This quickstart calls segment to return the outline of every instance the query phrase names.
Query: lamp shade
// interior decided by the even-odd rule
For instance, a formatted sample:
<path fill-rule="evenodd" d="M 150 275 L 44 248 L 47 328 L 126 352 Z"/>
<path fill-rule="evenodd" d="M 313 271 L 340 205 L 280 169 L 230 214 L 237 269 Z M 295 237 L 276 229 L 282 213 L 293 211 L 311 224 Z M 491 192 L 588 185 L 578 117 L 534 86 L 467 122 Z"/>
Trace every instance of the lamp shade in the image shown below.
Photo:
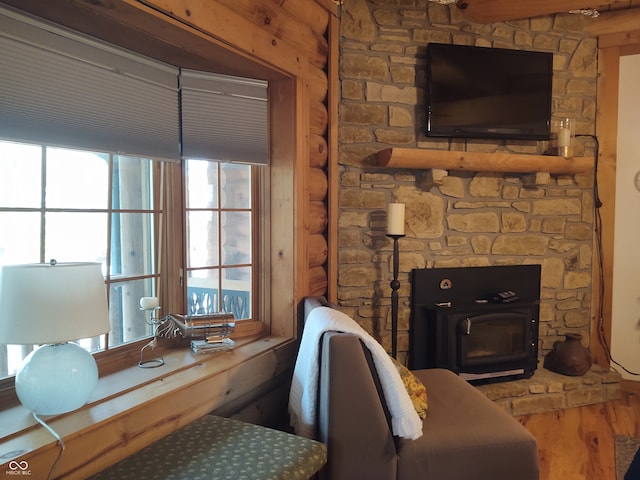
<path fill-rule="evenodd" d="M 50 264 L 34 264 L 8 265 L 0 267 L 0 344 L 34 344 L 59 343 L 77 339 L 94 337 L 108 332 L 110 328 L 105 285 L 100 263 L 56 263 Z"/>

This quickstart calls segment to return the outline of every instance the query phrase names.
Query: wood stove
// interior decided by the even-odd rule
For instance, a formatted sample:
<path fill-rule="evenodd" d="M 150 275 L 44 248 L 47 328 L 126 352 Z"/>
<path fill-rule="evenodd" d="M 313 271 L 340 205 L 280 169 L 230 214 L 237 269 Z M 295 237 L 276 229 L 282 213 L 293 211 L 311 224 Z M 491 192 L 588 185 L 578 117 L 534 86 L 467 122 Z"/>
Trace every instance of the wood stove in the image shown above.
<path fill-rule="evenodd" d="M 415 369 L 440 367 L 449 369 L 473 383 L 484 383 L 530 377 L 537 367 L 540 287 L 540 265 L 535 265 L 418 269 L 412 271 L 412 283 L 409 367 Z"/>

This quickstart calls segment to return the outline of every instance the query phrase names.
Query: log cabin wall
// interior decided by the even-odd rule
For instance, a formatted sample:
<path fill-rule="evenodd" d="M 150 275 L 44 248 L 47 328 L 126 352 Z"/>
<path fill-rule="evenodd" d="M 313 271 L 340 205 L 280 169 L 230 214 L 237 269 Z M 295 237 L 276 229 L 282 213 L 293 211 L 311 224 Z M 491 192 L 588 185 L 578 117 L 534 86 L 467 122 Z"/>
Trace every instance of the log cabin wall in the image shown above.
<path fill-rule="evenodd" d="M 553 119 L 566 116 L 577 120 L 576 134 L 595 135 L 597 58 L 597 39 L 585 31 L 592 19 L 579 15 L 566 14 L 484 25 L 473 24 L 464 19 L 455 6 L 424 1 L 408 2 L 383 2 L 371 0 L 345 0 L 342 10 L 340 40 L 339 230 L 338 298 L 340 305 L 390 350 L 391 241 L 385 236 L 387 203 L 394 201 L 406 203 L 406 238 L 400 239 L 400 291 L 398 351 L 401 360 L 408 349 L 410 274 L 412 268 L 473 266 L 534 263 L 542 265 L 542 296 L 539 356 L 545 355 L 566 332 L 581 333 L 586 346 L 590 340 L 593 224 L 593 171 L 554 176 L 543 171 L 525 175 L 500 172 L 467 172 L 379 167 L 377 153 L 391 147 L 492 153 L 542 154 L 548 147 L 548 142 L 477 140 L 451 140 L 426 137 L 424 96 L 426 44 L 437 42 L 554 52 Z M 595 143 L 587 137 L 575 143 L 576 155 L 593 156 Z"/>
<path fill-rule="evenodd" d="M 105 408 L 101 401 L 65 416 L 61 433 L 65 438 L 66 452 L 55 473 L 62 478 L 84 478 L 210 411 L 262 424 L 275 425 L 286 417 L 288 389 L 296 353 L 296 306 L 305 295 L 327 294 L 329 287 L 330 254 L 327 238 L 331 229 L 329 212 L 330 196 L 337 193 L 330 180 L 337 150 L 333 137 L 338 127 L 329 120 L 336 117 L 337 40 L 337 5 L 330 0 L 111 0 L 104 2 L 77 0 L 0 0 L 5 4 L 176 66 L 268 80 L 272 135 L 271 139 L 271 209 L 278 212 L 267 227 L 272 234 L 268 253 L 271 259 L 271 333 L 277 340 L 264 339 L 236 352 L 240 360 L 197 362 L 171 373 L 171 380 L 145 381 L 107 399 Z M 56 444 L 21 415 L 15 427 L 17 442 L 29 442 L 29 454 L 24 456 L 33 472 L 48 472 Z M 179 311 L 180 294 L 173 294 L 176 303 L 164 305 L 169 311 Z M 171 237 L 174 255 L 180 257 L 180 238 Z M 96 422 L 92 408 L 108 414 Z M 179 181 L 172 185 L 179 191 Z M 118 383 L 108 378 L 104 382 Z"/>

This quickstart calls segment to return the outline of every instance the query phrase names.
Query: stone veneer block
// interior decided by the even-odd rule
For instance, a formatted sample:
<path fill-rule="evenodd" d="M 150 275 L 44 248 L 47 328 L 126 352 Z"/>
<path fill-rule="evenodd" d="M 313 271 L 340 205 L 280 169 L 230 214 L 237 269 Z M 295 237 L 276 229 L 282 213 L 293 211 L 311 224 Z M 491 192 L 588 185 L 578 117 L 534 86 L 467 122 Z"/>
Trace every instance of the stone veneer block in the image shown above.
<path fill-rule="evenodd" d="M 562 394 L 549 394 L 547 395 L 537 395 L 533 397 L 517 398 L 512 401 L 512 409 L 511 413 L 515 416 L 536 413 L 542 413 L 566 408 L 566 397 Z"/>
<path fill-rule="evenodd" d="M 620 399 L 622 394 L 621 390 L 621 386 L 619 382 L 615 384 L 607 384 L 605 385 L 606 397 L 607 400 L 615 400 Z"/>
<path fill-rule="evenodd" d="M 482 392 L 489 398 L 494 401 L 507 398 L 520 397 L 527 395 L 529 392 L 526 384 L 521 381 L 512 381 L 510 382 L 503 382 L 477 386 Z"/>
<path fill-rule="evenodd" d="M 511 402 L 508 398 L 503 400 L 498 400 L 494 402 L 494 403 L 508 413 L 511 414 Z"/>
<path fill-rule="evenodd" d="M 567 393 L 567 406 L 572 407 L 604 402 L 606 399 L 606 390 L 600 386 L 596 386 L 592 387 L 588 387 L 577 389 Z"/>
<path fill-rule="evenodd" d="M 542 358 L 567 331 L 582 334 L 588 344 L 591 314 L 589 302 L 583 300 L 591 294 L 591 250 L 593 243 L 593 175 L 586 172 L 573 174 L 483 172 L 431 170 L 417 172 L 398 168 L 383 170 L 374 160 L 383 148 L 408 148 L 428 151 L 451 150 L 463 156 L 468 152 L 539 155 L 548 151 L 550 142 L 472 138 L 452 139 L 426 136 L 424 105 L 426 69 L 424 45 L 430 42 L 537 50 L 553 53 L 554 73 L 563 85 L 553 91 L 553 121 L 567 115 L 576 121 L 576 134 L 591 133 L 595 128 L 594 112 L 597 96 L 597 41 L 574 16 L 559 14 L 515 22 L 501 22 L 476 28 L 466 22 L 455 4 L 444 5 L 425 1 L 355 1 L 343 2 L 340 29 L 339 182 L 339 250 L 353 249 L 355 254 L 342 256 L 338 261 L 341 279 L 344 267 L 363 266 L 375 268 L 360 271 L 377 294 L 373 297 L 366 291 L 364 281 L 354 281 L 355 271 L 347 271 L 348 283 L 339 285 L 338 298 L 364 305 L 386 287 L 390 266 L 387 255 L 377 255 L 384 232 L 384 210 L 390 201 L 405 202 L 407 238 L 401 243 L 401 282 L 403 286 L 412 266 L 451 266 L 544 263 L 541 321 L 545 320 L 538 343 Z M 576 156 L 592 156 L 594 147 L 591 139 L 576 137 L 571 145 Z M 387 324 L 389 305 L 380 303 L 377 324 Z M 408 294 L 400 293 L 399 315 L 409 309 Z M 389 344 L 389 328 L 373 332 Z M 557 383 L 543 383 L 549 394 L 559 390 Z M 369 260 L 360 254 L 364 249 L 371 252 Z M 412 239 L 410 259 L 405 244 Z M 350 223 L 351 214 L 358 214 L 358 222 Z M 582 382 L 566 386 L 569 390 L 580 387 Z M 539 393 L 541 386 L 526 386 Z M 365 193 L 344 194 L 351 190 Z M 400 336 L 409 328 L 402 326 Z"/>
<path fill-rule="evenodd" d="M 531 384 L 529 387 L 529 393 L 534 394 L 541 394 L 546 393 L 547 388 L 546 385 L 539 383 L 534 383 L 536 384 Z"/>
<path fill-rule="evenodd" d="M 559 393 L 564 391 L 564 383 L 561 381 L 553 380 L 549 380 L 548 384 L 547 382 L 548 388 L 547 392 L 552 393 Z"/>
<path fill-rule="evenodd" d="M 621 377 L 619 373 L 614 371 L 606 371 L 602 376 L 602 383 L 607 384 L 618 384 L 618 388 L 621 378 Z"/>
<path fill-rule="evenodd" d="M 582 378 L 580 377 L 573 377 L 563 376 L 567 379 L 563 382 L 564 384 L 564 388 L 566 391 L 578 389 L 583 383 Z"/>
<path fill-rule="evenodd" d="M 614 371 L 608 371 L 594 364 L 591 370 L 582 376 L 567 376 L 555 373 L 543 368 L 538 368 L 531 378 L 476 386 L 481 391 L 502 408 L 514 416 L 541 413 L 603 402 L 621 398 L 620 374 Z"/>

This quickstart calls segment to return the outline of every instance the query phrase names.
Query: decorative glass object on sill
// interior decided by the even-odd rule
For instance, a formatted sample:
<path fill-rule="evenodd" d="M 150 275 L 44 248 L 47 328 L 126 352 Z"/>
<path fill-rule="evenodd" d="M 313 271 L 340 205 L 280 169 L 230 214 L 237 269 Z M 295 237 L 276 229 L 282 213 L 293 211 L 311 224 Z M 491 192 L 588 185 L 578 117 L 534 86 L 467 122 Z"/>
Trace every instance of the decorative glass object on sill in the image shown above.
<path fill-rule="evenodd" d="M 162 320 L 154 316 L 154 312 L 160 310 L 159 302 L 157 297 L 142 297 L 140 300 L 140 310 L 150 317 L 145 321 L 153 327 L 153 339 L 141 349 L 140 358 L 138 365 L 143 368 L 152 368 L 164 365 L 164 359 L 162 355 L 156 351 L 157 343 L 157 333 L 158 327 L 162 322 Z M 153 356 L 145 359 L 145 353 L 150 351 Z"/>
<path fill-rule="evenodd" d="M 233 313 L 211 313 L 207 314 L 186 315 L 170 314 L 163 319 L 158 328 L 158 335 L 170 338 L 179 336 L 191 339 L 191 347 L 193 352 L 198 354 L 217 351 L 222 351 L 231 349 L 235 346 L 235 342 L 229 337 L 234 332 L 235 326 L 235 319 Z"/>

